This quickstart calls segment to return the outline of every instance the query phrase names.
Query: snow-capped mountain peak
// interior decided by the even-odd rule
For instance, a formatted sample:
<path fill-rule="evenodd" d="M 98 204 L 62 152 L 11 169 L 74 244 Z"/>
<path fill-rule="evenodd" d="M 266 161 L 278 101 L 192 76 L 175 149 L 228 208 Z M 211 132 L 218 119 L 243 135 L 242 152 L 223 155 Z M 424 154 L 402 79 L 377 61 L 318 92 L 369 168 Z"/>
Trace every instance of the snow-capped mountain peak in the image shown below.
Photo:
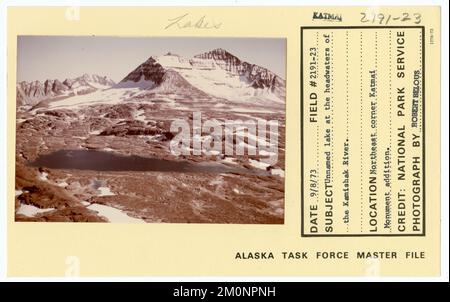
<path fill-rule="evenodd" d="M 145 87 L 145 89 L 154 89 L 161 85 L 164 79 L 165 73 L 169 70 L 175 72 L 189 84 L 193 87 L 203 92 L 212 96 L 224 98 L 234 101 L 243 101 L 254 97 L 271 99 L 275 101 L 284 102 L 285 94 L 285 81 L 274 73 L 263 67 L 245 62 L 224 49 L 218 48 L 207 52 L 203 53 L 190 58 L 183 57 L 169 52 L 164 55 L 156 57 L 151 57 L 126 76 L 126 77 L 115 86 L 119 88 L 128 87 Z M 165 89 L 167 89 L 167 83 L 165 83 Z M 186 89 L 186 84 L 182 86 Z M 172 90 L 177 90 L 174 86 Z"/>

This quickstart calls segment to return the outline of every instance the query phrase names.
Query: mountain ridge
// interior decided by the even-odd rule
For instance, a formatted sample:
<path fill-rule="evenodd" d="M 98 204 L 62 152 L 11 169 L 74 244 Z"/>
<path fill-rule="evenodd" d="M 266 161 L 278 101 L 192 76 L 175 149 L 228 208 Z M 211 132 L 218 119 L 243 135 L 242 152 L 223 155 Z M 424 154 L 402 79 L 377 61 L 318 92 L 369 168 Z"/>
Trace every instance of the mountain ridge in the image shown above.
<path fill-rule="evenodd" d="M 268 96 L 272 94 L 283 100 L 285 99 L 285 80 L 266 68 L 261 66 L 243 61 L 223 48 L 218 48 L 207 52 L 196 55 L 191 58 L 183 57 L 169 52 L 162 56 L 155 57 L 151 56 L 144 62 L 139 65 L 119 82 L 116 87 L 139 87 L 150 90 L 158 87 L 162 83 L 164 75 L 169 69 L 176 72 L 195 88 L 205 93 L 218 97 L 223 97 L 227 98 L 232 97 L 237 98 L 259 96 Z M 236 91 L 235 96 L 226 89 Z"/>
<path fill-rule="evenodd" d="M 16 84 L 16 101 L 18 106 L 23 105 L 34 105 L 43 100 L 59 97 L 65 97 L 89 93 L 101 89 L 107 88 L 112 86 L 116 83 L 107 76 L 102 76 L 95 74 L 88 74 L 86 73 L 78 77 L 71 79 L 67 78 L 61 82 L 59 79 L 47 79 L 43 82 L 36 80 L 28 82 L 26 81 L 21 81 Z"/>
<path fill-rule="evenodd" d="M 258 65 L 249 63 L 240 59 L 223 48 L 218 48 L 188 58 L 169 52 L 161 56 L 151 56 L 131 71 L 117 84 L 106 76 L 84 74 L 73 79 L 67 79 L 63 81 L 50 79 L 43 81 L 21 82 L 17 84 L 17 106 L 28 105 L 33 106 L 44 100 L 50 100 L 54 103 L 63 104 L 75 103 L 92 104 L 100 102 L 105 103 L 111 98 L 123 101 L 132 100 L 143 100 L 150 99 L 157 94 L 171 95 L 176 99 L 200 99 L 207 100 L 220 99 L 240 103 L 269 104 L 276 103 L 280 105 L 285 103 L 285 80 L 266 68 Z M 84 96 L 99 91 L 91 97 L 84 98 Z M 72 97 L 83 97 L 82 99 Z"/>

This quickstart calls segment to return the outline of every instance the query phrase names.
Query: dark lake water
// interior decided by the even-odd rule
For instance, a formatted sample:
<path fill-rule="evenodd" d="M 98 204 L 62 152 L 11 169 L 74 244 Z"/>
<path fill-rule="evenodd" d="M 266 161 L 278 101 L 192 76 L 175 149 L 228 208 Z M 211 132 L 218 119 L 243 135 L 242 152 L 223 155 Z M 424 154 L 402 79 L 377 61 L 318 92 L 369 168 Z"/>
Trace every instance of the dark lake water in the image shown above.
<path fill-rule="evenodd" d="M 238 167 L 231 167 L 220 163 L 210 162 L 193 163 L 186 161 L 173 161 L 155 158 L 136 156 L 135 155 L 127 156 L 120 155 L 110 152 L 91 150 L 60 150 L 49 154 L 40 156 L 35 161 L 30 163 L 31 166 L 41 167 L 45 167 L 53 169 L 72 169 L 83 170 L 106 171 L 147 171 L 170 172 L 230 173 L 268 175 L 267 171 L 259 171 L 249 170 Z"/>

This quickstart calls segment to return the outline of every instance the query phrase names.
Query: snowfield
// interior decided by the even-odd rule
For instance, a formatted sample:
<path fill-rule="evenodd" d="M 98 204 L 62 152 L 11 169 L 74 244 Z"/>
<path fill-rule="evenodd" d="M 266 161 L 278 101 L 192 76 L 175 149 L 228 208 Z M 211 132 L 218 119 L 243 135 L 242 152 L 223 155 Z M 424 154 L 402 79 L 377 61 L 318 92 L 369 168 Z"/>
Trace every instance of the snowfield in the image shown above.
<path fill-rule="evenodd" d="M 125 101 L 137 93 L 142 92 L 140 88 L 134 87 L 136 88 L 111 88 L 103 90 L 98 90 L 89 94 L 73 96 L 65 99 L 56 101 L 49 103 L 49 109 L 70 108 L 80 108 L 84 106 L 88 106 L 102 104 L 108 104 L 112 105 L 121 103 Z"/>

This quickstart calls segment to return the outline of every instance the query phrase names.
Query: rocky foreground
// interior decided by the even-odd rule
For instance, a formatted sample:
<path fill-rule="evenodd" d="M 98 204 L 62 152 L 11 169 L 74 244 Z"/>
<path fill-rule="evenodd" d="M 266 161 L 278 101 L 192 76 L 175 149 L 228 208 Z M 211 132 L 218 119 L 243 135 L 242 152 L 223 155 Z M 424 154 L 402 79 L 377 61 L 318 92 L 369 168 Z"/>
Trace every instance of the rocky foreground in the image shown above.
<path fill-rule="evenodd" d="M 16 137 L 16 221 L 127 222 L 198 223 L 258 223 L 269 224 L 284 223 L 284 154 L 285 128 L 283 114 L 260 110 L 256 113 L 232 112 L 233 105 L 224 100 L 220 103 L 220 110 L 211 110 L 215 105 L 204 100 L 195 103 L 182 100 L 190 100 L 188 95 L 177 100 L 177 106 L 173 106 L 174 97 L 158 99 L 154 94 L 127 102 L 113 105 L 103 104 L 81 107 L 61 107 L 45 104 L 17 112 Z M 258 164 L 259 156 L 227 156 L 222 153 L 210 156 L 175 156 L 170 152 L 169 143 L 175 134 L 170 131 L 170 123 L 175 118 L 191 119 L 193 110 L 202 110 L 203 118 L 236 119 L 262 118 L 268 120 L 276 118 L 279 122 L 279 152 L 277 165 L 267 166 Z M 48 168 L 49 164 L 39 165 L 39 158 L 63 150 L 94 150 L 125 157 L 136 156 L 161 160 L 172 163 L 211 164 L 219 165 L 219 169 L 208 171 L 129 171 L 111 168 L 96 170 L 65 168 L 65 163 L 60 160 L 57 164 L 58 168 Z M 191 110 L 180 110 L 185 105 Z"/>

